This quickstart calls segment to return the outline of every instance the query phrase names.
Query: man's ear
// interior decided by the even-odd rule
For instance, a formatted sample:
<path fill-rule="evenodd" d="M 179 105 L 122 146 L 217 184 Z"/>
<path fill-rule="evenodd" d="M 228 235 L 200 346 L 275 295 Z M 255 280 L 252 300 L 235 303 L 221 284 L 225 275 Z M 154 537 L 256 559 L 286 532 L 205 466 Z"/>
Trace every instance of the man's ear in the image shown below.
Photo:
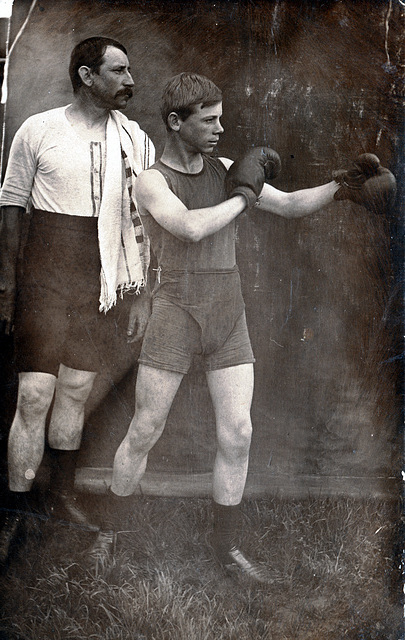
<path fill-rule="evenodd" d="M 93 73 L 90 68 L 84 65 L 78 69 L 78 75 L 79 75 L 81 79 L 83 84 L 89 87 L 93 84 Z"/>
<path fill-rule="evenodd" d="M 174 131 L 179 131 L 182 121 L 178 114 L 176 112 L 172 112 L 168 115 L 167 119 L 167 123 L 170 129 Z"/>

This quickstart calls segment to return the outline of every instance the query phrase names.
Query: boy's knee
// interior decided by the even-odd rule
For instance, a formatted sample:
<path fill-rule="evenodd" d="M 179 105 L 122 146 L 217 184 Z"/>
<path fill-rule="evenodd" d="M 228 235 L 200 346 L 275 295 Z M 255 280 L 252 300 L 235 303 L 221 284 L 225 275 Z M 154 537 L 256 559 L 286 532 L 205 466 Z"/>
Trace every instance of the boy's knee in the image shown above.
<path fill-rule="evenodd" d="M 161 435 L 164 429 L 165 421 L 149 412 L 140 412 L 137 416 L 135 413 L 135 419 L 129 430 L 128 437 L 130 447 L 136 450 L 149 450 Z"/>
<path fill-rule="evenodd" d="M 237 449 L 238 447 L 242 455 L 249 452 L 250 448 L 251 441 L 252 435 L 252 425 L 250 420 L 246 420 L 237 426 L 236 447 Z"/>
<path fill-rule="evenodd" d="M 221 430 L 221 434 L 218 438 L 218 445 L 223 452 L 234 457 L 244 457 L 249 454 L 252 435 L 252 426 L 250 417 L 236 420 L 231 424 L 227 425 L 226 429 Z"/>

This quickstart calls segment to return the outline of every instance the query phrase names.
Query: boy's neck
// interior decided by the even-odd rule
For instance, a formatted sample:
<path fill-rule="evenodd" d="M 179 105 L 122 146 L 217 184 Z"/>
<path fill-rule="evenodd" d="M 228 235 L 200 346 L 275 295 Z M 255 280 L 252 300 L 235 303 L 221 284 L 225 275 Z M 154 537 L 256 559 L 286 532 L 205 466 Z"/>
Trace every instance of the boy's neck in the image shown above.
<path fill-rule="evenodd" d="M 167 141 L 161 157 L 161 161 L 168 166 L 180 172 L 189 174 L 198 173 L 203 169 L 203 159 L 201 153 L 197 152 L 193 152 L 187 149 L 185 149 L 183 145 L 178 145 L 176 139 L 169 137 Z"/>

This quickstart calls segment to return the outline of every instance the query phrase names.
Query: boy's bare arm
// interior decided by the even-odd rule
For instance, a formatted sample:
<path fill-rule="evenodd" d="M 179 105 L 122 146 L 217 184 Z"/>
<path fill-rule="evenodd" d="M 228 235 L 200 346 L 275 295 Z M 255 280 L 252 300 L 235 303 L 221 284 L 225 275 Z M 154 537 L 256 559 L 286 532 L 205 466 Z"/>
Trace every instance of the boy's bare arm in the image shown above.
<path fill-rule="evenodd" d="M 196 242 L 214 233 L 228 224 L 246 208 L 246 200 L 242 195 L 238 195 L 212 207 L 189 210 L 169 188 L 164 178 L 160 172 L 152 169 L 141 173 L 137 179 L 135 189 L 138 206 L 141 214 L 150 214 L 164 228 L 178 238 L 186 242 Z"/>

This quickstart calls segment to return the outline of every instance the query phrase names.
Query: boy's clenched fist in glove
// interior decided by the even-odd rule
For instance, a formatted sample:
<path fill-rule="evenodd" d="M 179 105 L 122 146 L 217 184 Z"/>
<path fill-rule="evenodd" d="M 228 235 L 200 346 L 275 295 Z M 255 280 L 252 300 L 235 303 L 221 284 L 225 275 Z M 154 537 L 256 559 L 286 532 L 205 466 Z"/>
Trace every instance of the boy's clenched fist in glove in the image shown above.
<path fill-rule="evenodd" d="M 247 202 L 248 207 L 253 206 L 257 200 L 262 190 L 265 181 L 271 180 L 277 176 L 281 169 L 281 163 L 280 158 L 277 152 L 267 147 L 256 147 L 235 161 L 230 167 L 225 178 L 225 185 L 228 197 L 230 198 L 236 195 L 243 195 Z"/>

